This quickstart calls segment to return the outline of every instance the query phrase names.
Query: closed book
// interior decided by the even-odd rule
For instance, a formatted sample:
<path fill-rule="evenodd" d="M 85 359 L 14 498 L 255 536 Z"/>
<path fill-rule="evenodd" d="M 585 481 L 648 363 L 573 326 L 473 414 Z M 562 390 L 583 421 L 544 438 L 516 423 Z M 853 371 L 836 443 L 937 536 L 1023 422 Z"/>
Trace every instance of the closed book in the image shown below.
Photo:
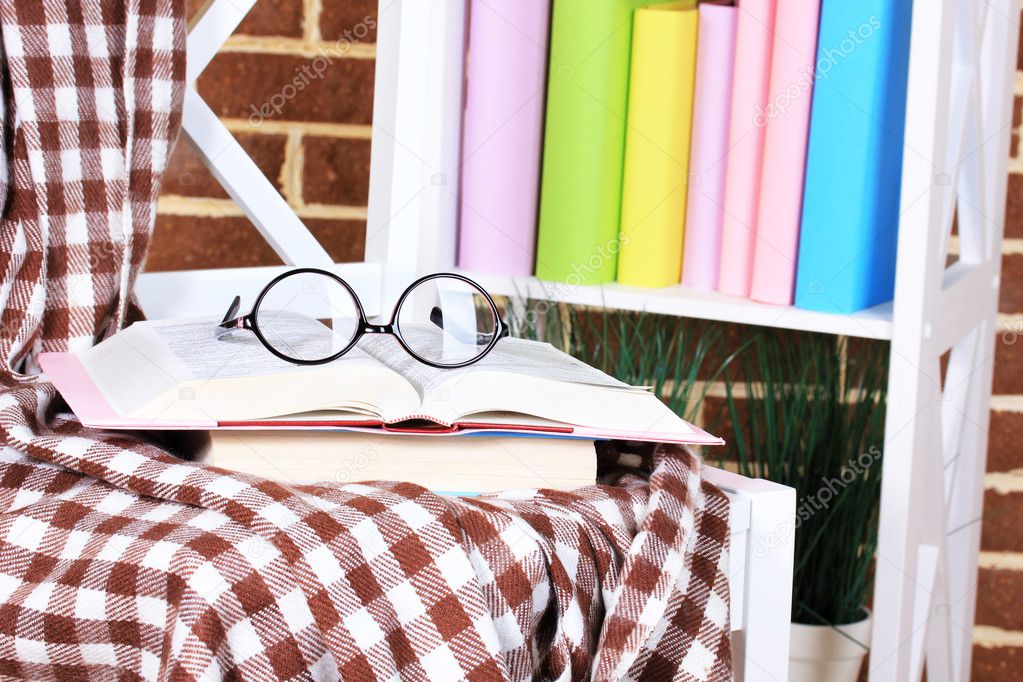
<path fill-rule="evenodd" d="M 802 207 L 809 122 L 813 92 L 820 5 L 820 0 L 778 0 L 772 55 L 768 104 L 765 111 L 766 123 L 755 251 L 750 297 L 761 302 L 780 305 L 792 305 Z"/>
<path fill-rule="evenodd" d="M 553 0 L 550 53 L 537 251 L 536 274 L 540 279 L 578 284 L 606 283 L 616 279 L 626 115 L 633 12 L 638 7 L 657 3 L 640 0 Z"/>
<path fill-rule="evenodd" d="M 462 269 L 509 276 L 531 276 L 535 259 L 535 243 L 548 52 L 549 0 L 519 0 L 498 5 L 482 0 L 471 0 L 466 93 L 462 153 L 462 176 L 458 263 Z"/>
<path fill-rule="evenodd" d="M 812 107 L 805 191 L 794 304 L 805 309 L 838 313 L 851 313 L 889 300 L 893 297 L 898 226 L 911 16 L 911 4 L 902 0 L 823 0 L 817 62 L 817 80 Z"/>
<path fill-rule="evenodd" d="M 734 6 L 700 4 L 699 11 L 698 43 L 689 176 L 682 270 L 682 284 L 696 289 L 717 290 L 718 283 L 725 184 L 728 153 L 728 125 L 731 102 L 737 11 Z"/>
<path fill-rule="evenodd" d="M 211 432 L 211 446 L 203 461 L 218 467 L 290 484 L 343 484 L 371 481 L 396 481 L 413 483 L 438 492 L 481 493 L 505 490 L 545 488 L 567 490 L 595 484 L 596 478 L 596 451 L 592 440 L 581 439 L 502 436 L 465 436 L 449 438 L 371 433 L 301 430 L 219 430 Z"/>
<path fill-rule="evenodd" d="M 646 287 L 660 287 L 677 284 L 681 274 L 697 41 L 698 12 L 684 5 L 671 4 L 636 10 L 634 22 L 621 214 L 621 243 L 617 279 L 622 284 Z"/>
<path fill-rule="evenodd" d="M 747 297 L 750 291 L 760 191 L 767 104 L 776 7 L 776 0 L 739 0 L 736 33 L 736 47 L 729 129 L 729 153 L 727 170 L 718 290 L 725 294 Z"/>

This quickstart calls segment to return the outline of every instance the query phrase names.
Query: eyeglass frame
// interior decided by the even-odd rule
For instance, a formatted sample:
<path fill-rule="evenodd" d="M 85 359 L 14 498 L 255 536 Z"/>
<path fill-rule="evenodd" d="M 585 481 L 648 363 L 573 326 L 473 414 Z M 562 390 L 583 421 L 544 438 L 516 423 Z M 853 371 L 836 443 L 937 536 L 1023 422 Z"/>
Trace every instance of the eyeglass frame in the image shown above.
<path fill-rule="evenodd" d="M 252 331 L 264 347 L 275 356 L 287 362 L 305 366 L 314 366 L 328 363 L 338 359 L 353 349 L 365 334 L 389 334 L 395 337 L 402 348 L 417 361 L 437 369 L 456 369 L 474 364 L 491 352 L 499 340 L 510 335 L 510 328 L 501 317 L 496 304 L 490 294 L 479 284 L 466 276 L 456 273 L 442 272 L 425 275 L 411 283 L 399 297 L 386 324 L 373 324 L 368 320 L 361 301 L 355 291 L 344 279 L 332 272 L 318 268 L 304 267 L 291 270 L 275 277 L 262 289 L 249 313 L 236 317 L 242 297 L 236 295 L 218 328 L 230 331 L 240 329 Z M 305 360 L 289 357 L 279 351 L 266 339 L 258 325 L 257 316 L 260 305 L 267 294 L 277 283 L 289 277 L 300 274 L 314 274 L 326 276 L 338 283 L 350 294 L 358 313 L 358 325 L 352 339 L 347 346 L 338 352 L 325 358 L 313 360 Z M 443 364 L 428 360 L 412 350 L 401 334 L 400 327 L 397 323 L 397 317 L 405 300 L 416 287 L 431 279 L 452 278 L 468 284 L 483 294 L 494 316 L 496 327 L 493 337 L 484 350 L 471 359 L 455 364 Z M 443 320 L 435 320 L 435 315 L 441 312 L 435 307 L 431 312 L 431 320 L 443 330 Z"/>

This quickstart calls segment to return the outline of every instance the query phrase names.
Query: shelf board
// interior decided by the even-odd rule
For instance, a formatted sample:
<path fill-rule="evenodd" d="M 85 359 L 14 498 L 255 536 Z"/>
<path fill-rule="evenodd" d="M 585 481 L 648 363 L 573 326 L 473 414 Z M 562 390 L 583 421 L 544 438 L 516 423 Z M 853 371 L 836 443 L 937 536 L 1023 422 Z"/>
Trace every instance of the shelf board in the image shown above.
<path fill-rule="evenodd" d="M 875 339 L 890 339 L 892 335 L 892 304 L 888 303 L 852 314 L 836 314 L 811 311 L 788 306 L 768 305 L 741 298 L 684 287 L 680 285 L 656 289 L 637 288 L 614 284 L 584 286 L 542 281 L 535 278 L 512 278 L 468 272 L 466 274 L 481 284 L 493 295 L 570 303 L 579 305 L 639 311 L 676 316 Z"/>

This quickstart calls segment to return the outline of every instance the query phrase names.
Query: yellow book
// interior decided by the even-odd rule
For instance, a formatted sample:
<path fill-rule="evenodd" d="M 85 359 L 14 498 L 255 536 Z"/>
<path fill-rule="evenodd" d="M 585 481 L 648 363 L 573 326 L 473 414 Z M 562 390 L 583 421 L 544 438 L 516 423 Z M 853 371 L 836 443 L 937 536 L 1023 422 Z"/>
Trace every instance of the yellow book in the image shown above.
<path fill-rule="evenodd" d="M 686 204 L 696 58 L 698 13 L 693 2 L 679 2 L 638 9 L 635 13 L 626 137 L 621 222 L 621 246 L 617 277 L 618 283 L 646 287 L 658 287 L 676 284 L 680 280 Z"/>

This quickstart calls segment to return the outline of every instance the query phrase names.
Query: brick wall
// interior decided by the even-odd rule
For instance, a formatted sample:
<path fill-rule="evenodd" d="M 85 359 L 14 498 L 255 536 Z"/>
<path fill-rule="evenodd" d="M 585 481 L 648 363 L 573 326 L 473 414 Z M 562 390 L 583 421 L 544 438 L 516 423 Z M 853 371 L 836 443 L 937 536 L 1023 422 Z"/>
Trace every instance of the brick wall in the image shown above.
<path fill-rule="evenodd" d="M 999 322 L 995 362 L 994 393 L 990 423 L 985 502 L 978 586 L 973 672 L 975 680 L 1002 680 L 1023 678 L 1023 283 L 1023 155 L 1020 148 L 1020 134 L 1023 129 L 1023 50 L 1022 46 L 1017 60 L 1012 141 L 1010 153 L 1008 195 Z"/>
<path fill-rule="evenodd" d="M 261 0 L 198 80 L 198 91 L 337 262 L 363 260 L 371 130 L 376 0 Z M 273 264 L 281 262 L 204 167 L 190 146 L 182 141 L 177 148 L 165 178 L 148 270 L 164 270 Z M 200 10 L 204 0 L 186 0 L 191 15 Z"/>
<path fill-rule="evenodd" d="M 197 88 L 261 168 L 337 261 L 362 260 L 368 183 L 374 53 L 372 22 L 377 0 L 262 0 L 201 77 Z M 1002 291 L 984 521 L 974 662 L 974 680 L 1000 680 L 1023 677 L 1023 395 L 1023 160 L 1019 148 L 1023 87 L 1023 73 L 1016 80 L 1016 101 Z M 272 264 L 279 261 L 207 172 L 187 143 L 178 146 L 166 177 L 148 269 L 161 270 Z M 316 57 L 341 53 L 324 70 L 310 71 Z M 304 85 L 295 97 L 284 97 L 297 76 Z M 202 0 L 188 0 L 191 13 L 197 12 Z"/>

